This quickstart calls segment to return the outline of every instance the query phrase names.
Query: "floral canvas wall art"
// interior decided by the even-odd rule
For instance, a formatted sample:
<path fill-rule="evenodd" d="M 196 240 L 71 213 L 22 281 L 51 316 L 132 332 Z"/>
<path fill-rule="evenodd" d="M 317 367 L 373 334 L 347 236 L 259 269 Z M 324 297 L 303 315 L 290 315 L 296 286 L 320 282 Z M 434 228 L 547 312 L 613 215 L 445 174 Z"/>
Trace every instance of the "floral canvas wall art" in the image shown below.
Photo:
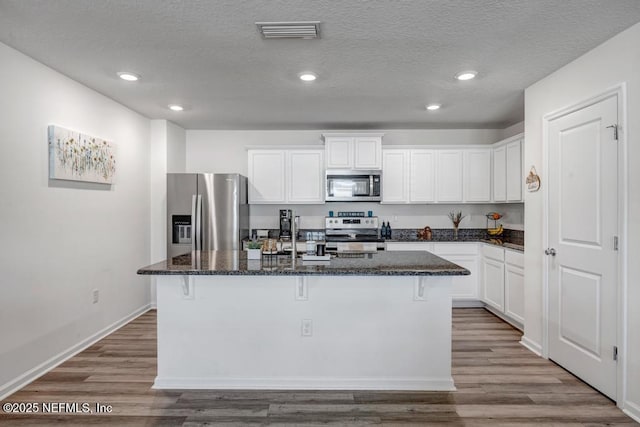
<path fill-rule="evenodd" d="M 101 139 L 57 126 L 51 125 L 48 128 L 49 154 L 49 178 L 54 179 L 69 180 L 100 183 L 105 184 L 112 184 L 116 170 L 116 148 L 114 143 Z"/>

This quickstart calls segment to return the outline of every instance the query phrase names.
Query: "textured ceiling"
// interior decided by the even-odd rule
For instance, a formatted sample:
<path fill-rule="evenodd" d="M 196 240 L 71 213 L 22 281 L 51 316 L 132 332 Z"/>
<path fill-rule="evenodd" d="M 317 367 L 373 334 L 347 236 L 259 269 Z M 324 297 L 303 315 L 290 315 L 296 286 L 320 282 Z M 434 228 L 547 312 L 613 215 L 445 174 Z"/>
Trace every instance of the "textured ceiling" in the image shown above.
<path fill-rule="evenodd" d="M 640 0 L 422 0 L 408 1 L 304 0 L 218 0 L 214 1 L 122 0 L 0 0 L 0 41 L 151 118 L 166 118 L 188 129 L 487 128 L 503 127 L 523 120 L 523 89 L 640 20 Z M 257 32 L 255 21 L 321 20 L 320 40 L 263 40 Z M 479 71 L 478 79 L 466 82 L 454 82 L 453 75 L 467 68 Z M 126 83 L 117 78 L 116 71 L 130 70 L 143 76 L 139 83 Z M 316 82 L 307 85 L 297 79 L 298 72 L 312 70 L 320 76 Z M 167 103 L 183 103 L 187 110 L 177 114 L 166 109 Z M 444 106 L 436 113 L 426 113 L 424 105 L 433 101 Z"/>

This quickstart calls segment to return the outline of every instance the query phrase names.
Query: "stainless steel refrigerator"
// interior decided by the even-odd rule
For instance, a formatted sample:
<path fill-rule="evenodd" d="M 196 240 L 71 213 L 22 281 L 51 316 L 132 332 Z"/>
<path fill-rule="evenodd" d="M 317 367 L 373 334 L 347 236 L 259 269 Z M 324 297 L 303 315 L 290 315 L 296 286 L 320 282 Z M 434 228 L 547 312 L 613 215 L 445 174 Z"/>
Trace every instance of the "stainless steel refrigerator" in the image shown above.
<path fill-rule="evenodd" d="M 198 174 L 172 173 L 167 175 L 167 254 L 169 258 L 196 250 L 242 250 L 241 240 L 249 236 L 249 206 L 247 202 L 247 178 L 239 174 Z"/>

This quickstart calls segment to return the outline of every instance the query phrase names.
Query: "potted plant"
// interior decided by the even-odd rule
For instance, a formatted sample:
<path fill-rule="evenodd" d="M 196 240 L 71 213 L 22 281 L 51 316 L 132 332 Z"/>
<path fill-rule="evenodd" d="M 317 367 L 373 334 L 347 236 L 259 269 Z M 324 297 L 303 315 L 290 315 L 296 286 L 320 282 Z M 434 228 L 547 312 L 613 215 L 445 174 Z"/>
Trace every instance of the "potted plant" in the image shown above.
<path fill-rule="evenodd" d="M 247 259 L 251 260 L 260 259 L 261 259 L 261 250 L 262 246 L 261 242 L 253 241 L 251 241 L 247 243 Z"/>
<path fill-rule="evenodd" d="M 460 223 L 465 216 L 463 215 L 461 211 L 457 211 L 459 212 L 450 212 L 448 215 L 453 224 L 454 228 L 454 234 L 453 232 L 454 240 L 458 240 L 458 228 Z"/>

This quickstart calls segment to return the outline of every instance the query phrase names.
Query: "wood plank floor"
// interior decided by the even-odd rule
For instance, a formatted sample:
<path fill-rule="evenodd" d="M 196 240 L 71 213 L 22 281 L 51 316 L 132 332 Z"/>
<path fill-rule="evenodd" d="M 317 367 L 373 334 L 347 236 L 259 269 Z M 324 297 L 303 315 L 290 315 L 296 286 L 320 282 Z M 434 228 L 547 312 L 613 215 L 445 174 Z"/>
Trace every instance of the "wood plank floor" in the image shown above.
<path fill-rule="evenodd" d="M 171 426 L 234 425 L 414 425 L 418 426 L 443 424 L 467 426 L 634 425 L 612 402 L 558 366 L 531 353 L 519 344 L 521 333 L 483 309 L 455 309 L 453 321 L 453 371 L 457 392 L 304 391 L 159 391 L 151 389 L 156 370 L 156 311 L 148 312 L 9 397 L 4 402 L 38 402 L 42 412 L 42 402 L 88 402 L 93 410 L 96 403 L 113 406 L 110 414 L 53 414 L 23 415 L 0 413 L 0 425 L 87 425 L 106 424 L 122 426 L 161 425 Z"/>

